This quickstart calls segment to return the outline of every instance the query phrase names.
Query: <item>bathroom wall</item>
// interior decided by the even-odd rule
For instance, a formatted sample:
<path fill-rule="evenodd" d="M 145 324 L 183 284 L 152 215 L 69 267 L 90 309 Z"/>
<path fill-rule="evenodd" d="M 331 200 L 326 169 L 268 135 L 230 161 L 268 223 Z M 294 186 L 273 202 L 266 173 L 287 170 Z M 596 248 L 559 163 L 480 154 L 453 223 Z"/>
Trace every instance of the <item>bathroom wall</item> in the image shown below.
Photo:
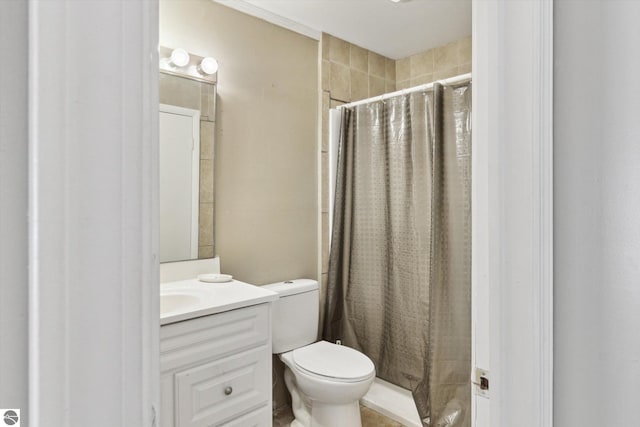
<path fill-rule="evenodd" d="M 200 158 L 199 191 L 199 214 L 198 259 L 212 258 L 214 254 L 214 171 L 215 107 L 215 85 L 208 83 L 202 82 L 167 74 L 159 73 L 159 91 L 160 103 L 182 107 L 200 111 Z"/>
<path fill-rule="evenodd" d="M 215 175 L 215 236 L 216 254 L 221 257 L 222 270 L 241 280 L 260 285 L 290 278 L 317 277 L 317 251 L 318 203 L 317 190 L 318 42 L 306 37 L 207 0 L 168 1 L 160 0 L 160 44 L 169 47 L 182 47 L 198 55 L 215 57 L 219 61 Z"/>
<path fill-rule="evenodd" d="M 471 62 L 472 52 L 471 37 L 464 38 L 396 61 L 396 86 L 398 90 L 408 88 L 414 86 L 471 72 Z"/>
<path fill-rule="evenodd" d="M 640 66 L 640 57 L 636 54 L 640 37 L 640 2 L 555 0 L 554 5 L 554 354 L 554 426 L 636 426 L 640 417 L 639 392 L 640 380 L 640 340 L 637 335 L 640 322 L 640 167 L 640 121 L 640 82 L 637 71 Z"/>
<path fill-rule="evenodd" d="M 27 153 L 28 145 L 27 122 L 27 71 L 28 65 L 27 2 L 16 0 L 0 1 L 0 58 L 11 58 L 12 66 L 0 69 L 0 149 L 0 312 L 0 403 L 3 408 L 21 408 L 22 425 L 28 425 L 28 281 L 27 222 L 28 198 Z"/>
<path fill-rule="evenodd" d="M 328 92 L 331 99 L 347 102 L 355 101 L 378 95 L 395 90 L 395 61 L 323 32 L 320 46 L 322 58 L 322 90 Z"/>

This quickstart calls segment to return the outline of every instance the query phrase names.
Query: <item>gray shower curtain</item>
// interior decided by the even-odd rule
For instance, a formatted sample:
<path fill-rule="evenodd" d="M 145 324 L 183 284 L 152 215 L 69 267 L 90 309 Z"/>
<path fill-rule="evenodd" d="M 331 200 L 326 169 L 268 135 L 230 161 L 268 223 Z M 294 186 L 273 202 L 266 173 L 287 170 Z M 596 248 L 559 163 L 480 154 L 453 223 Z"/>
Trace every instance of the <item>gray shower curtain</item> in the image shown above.
<path fill-rule="evenodd" d="M 378 377 L 412 391 L 420 415 L 425 426 L 470 427 L 471 304 L 471 83 L 450 86 L 434 85 L 433 89 L 403 95 L 380 101 L 343 109 L 325 318 L 323 329 L 323 338 L 330 341 L 338 340 L 368 355 L 375 363 Z"/>

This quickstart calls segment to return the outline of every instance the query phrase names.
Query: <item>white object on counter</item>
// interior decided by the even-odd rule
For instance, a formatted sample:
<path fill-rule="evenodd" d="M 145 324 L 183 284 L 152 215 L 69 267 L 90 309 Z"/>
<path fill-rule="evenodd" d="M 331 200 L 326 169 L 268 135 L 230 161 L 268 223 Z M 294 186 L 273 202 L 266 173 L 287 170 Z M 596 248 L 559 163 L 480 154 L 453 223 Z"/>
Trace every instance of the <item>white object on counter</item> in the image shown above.
<path fill-rule="evenodd" d="M 221 283 L 228 282 L 232 280 L 232 275 L 225 274 L 221 274 L 215 273 L 217 274 L 201 274 L 197 276 L 198 280 L 202 282 L 215 283 Z"/>
<path fill-rule="evenodd" d="M 163 325 L 223 312 L 258 304 L 275 301 L 279 297 L 277 293 L 262 287 L 249 284 L 235 280 L 224 283 L 219 283 L 214 286 L 194 279 L 163 283 L 160 287 L 161 308 L 160 313 L 160 324 Z"/>

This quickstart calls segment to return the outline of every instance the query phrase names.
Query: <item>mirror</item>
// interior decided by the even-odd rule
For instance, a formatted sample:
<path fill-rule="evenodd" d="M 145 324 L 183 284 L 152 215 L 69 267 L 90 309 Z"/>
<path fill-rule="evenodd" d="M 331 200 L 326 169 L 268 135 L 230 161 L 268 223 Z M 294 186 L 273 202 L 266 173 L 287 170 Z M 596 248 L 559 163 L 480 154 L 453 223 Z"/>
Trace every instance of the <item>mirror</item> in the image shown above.
<path fill-rule="evenodd" d="M 214 232 L 214 156 L 216 85 L 212 82 L 179 75 L 161 70 L 159 78 L 160 114 L 160 263 L 197 259 L 210 258 L 215 255 Z"/>

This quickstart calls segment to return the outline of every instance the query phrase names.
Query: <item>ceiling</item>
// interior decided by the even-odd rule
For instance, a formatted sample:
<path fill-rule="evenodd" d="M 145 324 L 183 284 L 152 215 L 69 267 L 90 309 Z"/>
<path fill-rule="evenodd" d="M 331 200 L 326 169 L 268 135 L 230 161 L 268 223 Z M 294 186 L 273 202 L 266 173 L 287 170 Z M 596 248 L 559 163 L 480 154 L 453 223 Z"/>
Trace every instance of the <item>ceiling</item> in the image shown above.
<path fill-rule="evenodd" d="M 220 3 L 312 37 L 318 38 L 321 32 L 325 32 L 393 59 L 397 59 L 430 49 L 467 36 L 471 35 L 471 0 L 404 0 L 396 4 L 388 0 L 213 0 Z"/>

